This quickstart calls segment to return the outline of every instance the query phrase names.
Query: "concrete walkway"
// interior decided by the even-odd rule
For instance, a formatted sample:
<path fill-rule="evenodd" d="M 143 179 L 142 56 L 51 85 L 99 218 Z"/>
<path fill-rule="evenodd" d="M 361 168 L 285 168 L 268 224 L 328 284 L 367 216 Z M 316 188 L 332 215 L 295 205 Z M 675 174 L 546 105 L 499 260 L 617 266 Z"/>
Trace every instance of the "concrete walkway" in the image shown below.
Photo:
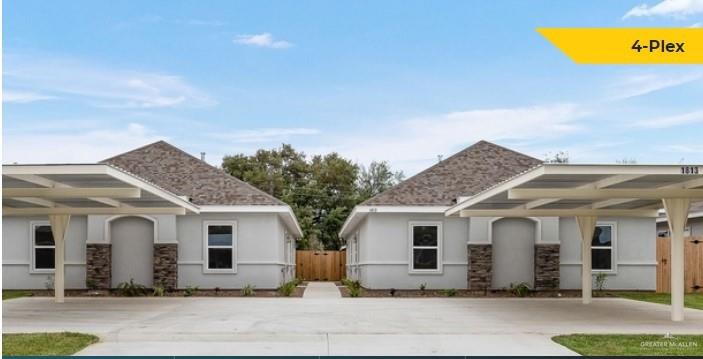
<path fill-rule="evenodd" d="M 334 282 L 309 282 L 303 294 L 303 298 L 310 299 L 310 298 L 319 299 L 338 299 L 342 297 L 341 293 Z"/>
<path fill-rule="evenodd" d="M 56 304 L 51 298 L 18 298 L 3 302 L 3 333 L 72 331 L 98 334 L 102 341 L 83 350 L 80 355 L 399 355 L 574 355 L 570 351 L 549 339 L 556 334 L 583 333 L 643 333 L 664 334 L 703 333 L 703 310 L 686 309 L 684 322 L 670 322 L 669 306 L 614 298 L 596 298 L 591 305 L 582 305 L 579 298 L 345 298 L 333 300 L 321 298 L 223 298 L 201 297 L 179 298 L 66 298 L 66 303 Z"/>

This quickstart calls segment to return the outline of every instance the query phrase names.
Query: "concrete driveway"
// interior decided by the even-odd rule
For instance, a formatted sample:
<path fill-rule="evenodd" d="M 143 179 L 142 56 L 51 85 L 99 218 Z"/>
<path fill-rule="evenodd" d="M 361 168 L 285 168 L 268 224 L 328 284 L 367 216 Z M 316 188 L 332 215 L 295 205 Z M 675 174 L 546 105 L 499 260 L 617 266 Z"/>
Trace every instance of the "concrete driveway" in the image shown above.
<path fill-rule="evenodd" d="M 579 299 L 387 298 L 347 298 L 333 299 L 281 298 L 67 298 L 65 304 L 56 304 L 49 298 L 22 298 L 3 302 L 3 332 L 77 331 L 98 334 L 102 341 L 78 354 L 91 355 L 397 355 L 508 355 L 514 354 L 568 355 L 573 353 L 550 341 L 552 335 L 565 333 L 703 333 L 703 311 L 686 309 L 686 322 L 676 323 L 669 321 L 669 306 L 618 299 L 595 299 L 591 305 L 583 306 Z"/>

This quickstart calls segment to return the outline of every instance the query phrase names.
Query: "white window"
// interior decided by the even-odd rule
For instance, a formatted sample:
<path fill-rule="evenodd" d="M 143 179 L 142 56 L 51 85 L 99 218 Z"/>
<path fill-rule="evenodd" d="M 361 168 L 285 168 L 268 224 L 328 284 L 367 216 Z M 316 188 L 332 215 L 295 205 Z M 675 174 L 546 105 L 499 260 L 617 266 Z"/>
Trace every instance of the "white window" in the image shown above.
<path fill-rule="evenodd" d="M 55 267 L 55 243 L 49 222 L 32 222 L 30 226 L 32 251 L 32 272 L 53 272 Z"/>
<path fill-rule="evenodd" d="M 615 270 L 615 259 L 616 255 L 614 250 L 617 236 L 617 232 L 615 223 L 597 223 L 592 240 L 591 247 L 592 269 L 594 271 L 604 271 L 609 272 Z"/>
<path fill-rule="evenodd" d="M 409 242 L 410 246 L 409 261 L 410 272 L 415 273 L 441 273 L 442 269 L 442 226 L 441 222 L 410 222 L 409 229 Z"/>
<path fill-rule="evenodd" d="M 236 222 L 230 221 L 209 221 L 204 223 L 205 261 L 205 271 L 216 273 L 220 272 L 229 273 L 236 273 Z"/>

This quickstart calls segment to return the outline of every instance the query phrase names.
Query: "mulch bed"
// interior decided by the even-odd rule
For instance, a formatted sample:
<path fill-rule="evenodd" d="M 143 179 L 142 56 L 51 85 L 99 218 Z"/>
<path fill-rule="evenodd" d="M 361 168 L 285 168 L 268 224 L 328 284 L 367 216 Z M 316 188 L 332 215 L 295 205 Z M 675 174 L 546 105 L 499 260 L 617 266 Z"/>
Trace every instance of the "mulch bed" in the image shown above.
<path fill-rule="evenodd" d="M 404 290 L 398 289 L 394 290 L 388 289 L 362 289 L 359 297 L 383 297 L 414 298 L 426 298 L 449 297 L 447 291 L 441 290 Z M 510 292 L 503 290 L 475 291 L 461 289 L 457 289 L 452 297 L 459 298 L 479 298 L 492 297 L 501 298 L 510 297 L 512 298 L 517 297 Z M 536 291 L 530 292 L 525 296 L 528 298 L 571 298 L 582 296 L 580 290 L 563 290 L 559 291 Z M 337 286 L 344 297 L 350 297 L 348 289 L 344 286 Z"/>
<path fill-rule="evenodd" d="M 65 297 L 122 297 L 117 290 L 65 290 Z M 243 297 L 240 289 L 223 289 L 219 290 L 209 289 L 200 289 L 191 295 L 194 297 Z M 274 289 L 256 289 L 254 297 L 285 297 Z M 45 290 L 30 290 L 32 296 L 41 297 L 53 297 L 53 291 Z M 164 293 L 164 297 L 185 297 L 185 290 L 175 290 Z M 297 297 L 302 297 L 305 287 L 303 286 L 298 286 L 290 298 Z M 151 297 L 152 290 L 147 290 L 147 297 Z"/>

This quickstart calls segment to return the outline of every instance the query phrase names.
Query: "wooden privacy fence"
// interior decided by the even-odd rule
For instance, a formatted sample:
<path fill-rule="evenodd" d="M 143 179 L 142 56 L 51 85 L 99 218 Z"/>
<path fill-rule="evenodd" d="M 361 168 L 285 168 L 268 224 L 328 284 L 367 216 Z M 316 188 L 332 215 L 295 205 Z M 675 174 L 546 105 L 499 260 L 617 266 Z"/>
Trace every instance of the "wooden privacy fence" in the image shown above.
<path fill-rule="evenodd" d="M 338 281 L 344 278 L 346 273 L 346 251 L 326 251 L 298 250 L 296 253 L 296 268 L 297 278 L 309 281 Z"/>
<path fill-rule="evenodd" d="M 684 287 L 686 293 L 703 293 L 703 237 L 686 237 L 684 248 Z M 656 291 L 662 293 L 670 293 L 670 268 L 671 259 L 670 252 L 670 238 L 664 237 L 658 237 L 656 245 L 657 261 L 657 286 Z"/>

